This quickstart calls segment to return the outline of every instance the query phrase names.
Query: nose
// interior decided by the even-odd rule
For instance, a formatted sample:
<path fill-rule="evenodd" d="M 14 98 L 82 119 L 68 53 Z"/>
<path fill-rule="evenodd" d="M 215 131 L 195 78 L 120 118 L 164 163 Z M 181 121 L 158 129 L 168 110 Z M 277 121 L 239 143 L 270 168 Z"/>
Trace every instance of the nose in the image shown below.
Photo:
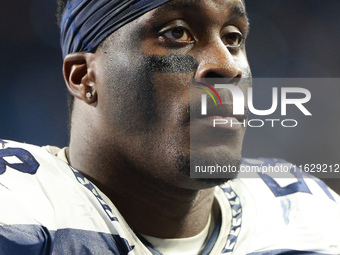
<path fill-rule="evenodd" d="M 229 78 L 230 80 L 240 78 L 242 77 L 242 71 L 238 64 L 237 65 L 236 57 L 232 55 L 230 51 L 222 41 L 217 41 L 213 43 L 208 43 L 205 47 L 201 48 L 198 68 L 195 75 L 195 78 Z"/>

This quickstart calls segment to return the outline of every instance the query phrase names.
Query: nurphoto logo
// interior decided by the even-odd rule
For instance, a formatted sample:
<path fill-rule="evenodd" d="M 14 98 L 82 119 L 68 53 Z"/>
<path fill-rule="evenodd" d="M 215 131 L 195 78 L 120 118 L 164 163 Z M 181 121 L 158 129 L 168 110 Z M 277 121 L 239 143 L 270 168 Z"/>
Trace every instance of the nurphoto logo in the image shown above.
<path fill-rule="evenodd" d="M 266 109 L 257 109 L 254 107 L 253 96 L 253 87 L 248 87 L 245 95 L 243 90 L 237 86 L 229 84 L 219 84 L 209 85 L 203 82 L 195 82 L 200 86 L 196 88 L 201 90 L 206 93 L 201 95 L 201 115 L 208 115 L 208 95 L 214 103 L 215 106 L 224 106 L 220 94 L 215 90 L 218 89 L 228 90 L 228 93 L 231 94 L 231 102 L 224 103 L 232 106 L 232 114 L 229 116 L 236 116 L 247 115 L 246 110 L 257 116 L 269 116 L 276 112 L 279 106 L 280 105 L 280 116 L 287 116 L 287 105 L 293 105 L 299 109 L 304 116 L 312 116 L 311 112 L 303 105 L 311 100 L 311 94 L 308 89 L 299 87 L 272 87 L 272 93 L 271 98 L 264 98 L 264 100 L 271 100 L 272 103 L 270 108 Z M 272 118 L 260 119 L 249 119 L 247 120 L 244 118 L 240 121 L 233 118 L 219 118 L 217 117 L 213 119 L 213 127 L 220 125 L 228 125 L 232 126 L 238 125 L 254 127 L 262 127 L 267 123 L 273 127 L 278 123 L 280 123 L 282 127 L 295 127 L 298 125 L 298 121 L 294 119 L 276 119 Z M 295 95 L 295 98 L 290 98 L 289 95 Z M 279 88 L 280 90 L 280 104 L 279 103 Z"/>

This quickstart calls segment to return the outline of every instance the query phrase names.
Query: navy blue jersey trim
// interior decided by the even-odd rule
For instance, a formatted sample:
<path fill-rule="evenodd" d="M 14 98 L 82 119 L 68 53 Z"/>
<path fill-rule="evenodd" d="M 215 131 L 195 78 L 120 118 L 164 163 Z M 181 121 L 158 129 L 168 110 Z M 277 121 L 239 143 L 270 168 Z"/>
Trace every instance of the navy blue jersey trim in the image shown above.
<path fill-rule="evenodd" d="M 112 254 L 117 255 L 123 254 L 127 254 L 134 249 L 134 246 L 130 246 L 128 242 L 123 238 L 118 235 L 114 235 L 107 233 L 75 229 L 59 229 L 56 234 L 55 241 L 55 246 L 53 250 L 53 254 L 58 254 L 62 255 L 67 254 L 76 254 L 87 255 L 104 254 L 108 255 Z"/>
<path fill-rule="evenodd" d="M 119 220 L 115 217 L 114 217 L 111 209 L 105 202 L 99 194 L 99 193 L 92 183 L 88 180 L 80 173 L 73 168 L 73 167 L 69 165 L 70 168 L 74 174 L 78 182 L 88 189 L 97 199 L 99 203 L 100 203 L 107 215 L 111 221 L 117 221 Z"/>
<path fill-rule="evenodd" d="M 136 235 L 139 239 L 144 245 L 151 253 L 153 255 L 164 255 L 156 248 L 147 240 L 142 236 L 140 234 L 136 233 L 135 233 Z"/>
<path fill-rule="evenodd" d="M 55 234 L 55 231 L 49 231 L 46 227 L 38 225 L 26 225 L 17 224 L 13 225 L 0 225 L 0 254 L 13 255 L 25 254 L 26 255 L 45 255 L 52 254 L 53 247 Z"/>
<path fill-rule="evenodd" d="M 240 198 L 237 194 L 231 187 L 229 183 L 225 183 L 225 184 L 220 186 L 224 192 L 230 204 L 232 216 L 231 220 L 231 224 L 230 231 L 228 235 L 226 243 L 223 249 L 222 250 L 222 254 L 225 253 L 229 253 L 233 252 L 237 242 L 238 236 L 240 232 L 242 224 L 242 212 L 243 212 Z"/>
<path fill-rule="evenodd" d="M 279 249 L 277 250 L 271 250 L 258 252 L 250 253 L 246 254 L 249 255 L 296 255 L 294 254 L 303 255 L 330 255 L 328 254 L 320 253 L 309 251 L 302 251 L 286 249 Z"/>
<path fill-rule="evenodd" d="M 93 231 L 77 229 L 70 229 L 70 228 L 54 230 L 49 230 L 45 227 L 40 225 L 20 224 L 13 225 L 0 225 L 0 255 L 47 255 L 51 254 L 58 255 L 73 254 L 90 255 L 105 254 L 107 255 L 112 254 L 114 255 L 127 254 L 134 249 L 134 246 L 130 246 L 126 239 L 122 238 L 118 235 Z"/>
<path fill-rule="evenodd" d="M 97 190 L 91 182 L 85 178 L 82 174 L 77 171 L 71 166 L 69 165 L 70 168 L 74 174 L 78 182 L 88 189 L 97 199 L 100 204 L 104 210 L 111 221 L 114 221 L 119 222 L 117 218 L 118 217 L 115 217 L 109 205 L 107 205 L 105 201 L 102 198 Z M 128 247 L 132 247 L 131 250 L 132 250 L 134 246 L 130 246 L 130 245 L 127 240 L 124 239 L 119 236 L 116 236 L 116 239 L 123 240 L 124 240 L 125 245 Z"/>
<path fill-rule="evenodd" d="M 210 238 L 209 239 L 206 245 L 202 251 L 200 255 L 208 255 L 210 253 L 214 246 L 218 238 L 220 232 L 222 221 L 221 213 L 219 212 L 218 218 L 215 226 Z"/>

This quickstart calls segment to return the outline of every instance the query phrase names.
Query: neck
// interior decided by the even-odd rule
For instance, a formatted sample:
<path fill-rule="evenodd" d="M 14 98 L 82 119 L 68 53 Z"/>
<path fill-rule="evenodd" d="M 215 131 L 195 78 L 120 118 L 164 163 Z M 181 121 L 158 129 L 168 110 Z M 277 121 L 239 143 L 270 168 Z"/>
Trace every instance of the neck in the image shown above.
<path fill-rule="evenodd" d="M 151 178 L 143 178 L 137 174 L 132 178 L 122 178 L 122 176 L 115 178 L 117 181 L 110 181 L 110 184 L 100 186 L 109 197 L 135 232 L 161 238 L 177 238 L 190 237 L 196 235 L 202 231 L 206 225 L 211 211 L 213 199 L 213 189 L 196 191 L 179 189 L 163 183 L 157 182 Z M 115 187 L 114 189 L 108 187 Z"/>
<path fill-rule="evenodd" d="M 183 189 L 159 180 L 128 164 L 124 157 L 110 148 L 104 148 L 96 135 L 86 136 L 79 135 L 82 133 L 71 133 L 71 137 L 70 146 L 67 152 L 70 164 L 96 185 L 114 204 L 134 231 L 138 233 L 161 238 L 177 238 L 190 237 L 196 235 L 202 231 L 206 225 L 211 212 L 214 195 L 214 188 L 198 190 Z"/>

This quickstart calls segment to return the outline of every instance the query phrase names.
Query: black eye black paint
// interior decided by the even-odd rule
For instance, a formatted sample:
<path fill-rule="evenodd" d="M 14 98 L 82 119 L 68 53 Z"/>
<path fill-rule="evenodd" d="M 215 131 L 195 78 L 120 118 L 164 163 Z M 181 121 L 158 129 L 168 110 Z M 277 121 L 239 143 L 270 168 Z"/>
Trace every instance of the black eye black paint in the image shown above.
<path fill-rule="evenodd" d="M 142 121 L 145 126 L 145 131 L 150 131 L 151 125 L 152 123 L 156 122 L 157 118 L 158 118 L 157 111 L 156 112 L 157 105 L 155 99 L 155 87 L 151 80 L 151 75 L 143 69 L 139 71 L 141 85 L 137 87 L 137 103 L 139 107 L 141 110 L 142 117 Z"/>
<path fill-rule="evenodd" d="M 186 55 L 178 54 L 172 54 L 170 55 L 161 56 L 157 55 L 154 55 L 146 57 L 146 61 L 148 68 L 148 70 L 150 74 L 155 73 L 187 73 L 192 72 L 196 70 L 198 66 L 198 62 L 197 61 L 194 57 Z"/>
<path fill-rule="evenodd" d="M 139 76 L 139 82 L 141 82 L 141 86 L 138 86 L 138 96 L 137 98 L 138 104 L 142 110 L 142 118 L 145 125 L 145 130 L 150 132 L 150 125 L 155 122 L 156 122 L 158 118 L 157 113 L 157 104 L 155 100 L 155 85 L 152 81 L 153 74 L 162 73 L 184 73 L 195 72 L 198 65 L 198 62 L 191 56 L 179 54 L 170 54 L 172 55 L 158 56 L 160 55 L 145 56 L 140 66 L 137 71 Z"/>
<path fill-rule="evenodd" d="M 125 132 L 131 134 L 143 132 L 151 132 L 155 128 L 154 124 L 159 120 L 159 116 L 161 109 L 158 104 L 157 95 L 157 91 L 161 91 L 167 88 L 161 88 L 165 84 L 155 82 L 154 76 L 161 73 L 166 74 L 171 77 L 171 75 L 179 75 L 182 73 L 192 73 L 193 77 L 199 63 L 191 56 L 180 54 L 173 54 L 162 56 L 156 55 L 148 56 L 144 54 L 141 58 L 137 58 L 135 63 L 132 62 L 134 72 L 128 77 L 123 89 L 128 91 L 127 100 L 124 100 L 119 106 L 121 124 Z M 124 83 L 124 73 L 122 73 L 119 83 Z M 189 80 L 187 84 L 191 84 Z"/>

